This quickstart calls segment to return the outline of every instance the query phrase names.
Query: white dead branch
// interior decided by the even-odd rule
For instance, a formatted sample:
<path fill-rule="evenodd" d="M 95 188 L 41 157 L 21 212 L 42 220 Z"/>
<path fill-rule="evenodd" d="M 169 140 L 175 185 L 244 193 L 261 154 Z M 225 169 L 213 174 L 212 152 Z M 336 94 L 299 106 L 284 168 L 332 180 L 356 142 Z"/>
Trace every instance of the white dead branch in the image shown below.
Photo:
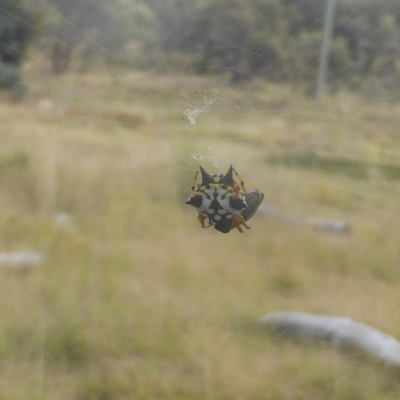
<path fill-rule="evenodd" d="M 37 266 L 44 260 L 44 254 L 38 252 L 32 251 L 19 251 L 21 252 L 0 253 L 0 268 L 13 268 L 18 269 Z"/>
<path fill-rule="evenodd" d="M 352 347 L 361 349 L 375 358 L 391 366 L 400 367 L 400 342 L 393 337 L 371 327 L 360 323 L 355 322 L 351 319 L 304 313 L 290 312 L 274 312 L 266 315 L 260 319 L 260 324 L 272 327 L 275 332 L 293 337 L 297 339 L 309 340 L 316 339 L 323 339 L 328 341 L 337 347 Z"/>
<path fill-rule="evenodd" d="M 265 206 L 260 206 L 258 213 L 259 214 L 287 222 L 299 224 L 303 224 L 309 226 L 318 230 L 322 230 L 331 232 L 335 233 L 346 234 L 350 233 L 350 228 L 349 224 L 343 221 L 335 220 L 329 220 L 310 216 L 306 215 L 298 215 L 285 213 L 270 205 Z"/>
<path fill-rule="evenodd" d="M 60 212 L 56 214 L 54 220 L 58 225 L 65 227 L 72 227 L 73 225 L 73 219 L 70 214 L 69 214 L 65 212 Z"/>

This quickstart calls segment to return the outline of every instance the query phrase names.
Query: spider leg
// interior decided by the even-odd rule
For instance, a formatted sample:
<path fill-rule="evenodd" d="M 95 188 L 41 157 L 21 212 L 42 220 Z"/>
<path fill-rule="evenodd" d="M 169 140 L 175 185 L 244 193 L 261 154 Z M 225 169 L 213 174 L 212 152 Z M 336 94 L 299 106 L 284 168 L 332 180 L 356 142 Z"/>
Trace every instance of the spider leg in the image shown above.
<path fill-rule="evenodd" d="M 200 214 L 198 214 L 198 220 L 201 224 L 202 229 L 203 228 L 206 228 L 205 223 L 204 221 L 208 218 Z"/>
<path fill-rule="evenodd" d="M 199 171 L 196 171 L 194 179 L 191 187 L 193 191 L 195 191 L 197 178 L 198 176 Z"/>
<path fill-rule="evenodd" d="M 233 170 L 238 179 L 239 179 L 240 183 L 240 190 L 243 191 L 244 195 L 246 195 L 246 190 L 244 185 L 244 181 L 243 180 L 234 168 L 232 167 Z"/>
<path fill-rule="evenodd" d="M 247 225 L 246 222 L 241 215 L 233 215 L 232 218 L 233 225 L 239 230 L 239 232 L 243 233 L 243 229 L 242 229 L 241 225 L 245 227 L 247 229 L 251 229 L 251 226 Z"/>

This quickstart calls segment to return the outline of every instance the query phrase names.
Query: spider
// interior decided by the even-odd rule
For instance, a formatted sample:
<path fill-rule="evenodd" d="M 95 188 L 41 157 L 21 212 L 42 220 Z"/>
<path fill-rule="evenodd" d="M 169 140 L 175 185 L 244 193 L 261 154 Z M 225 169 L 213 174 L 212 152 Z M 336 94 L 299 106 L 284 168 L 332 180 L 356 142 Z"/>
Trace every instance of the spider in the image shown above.
<path fill-rule="evenodd" d="M 247 229 L 252 228 L 245 222 L 253 216 L 264 198 L 264 194 L 257 189 L 251 189 L 248 194 L 244 186 L 244 182 L 232 165 L 226 174 L 221 173 L 210 175 L 200 166 L 200 170 L 202 178 L 201 183 L 197 183 L 197 179 L 199 171 L 196 172 L 192 186 L 193 194 L 185 203 L 195 207 L 198 214 L 198 220 L 203 228 L 214 226 L 215 229 L 223 233 L 228 233 L 235 228 L 243 234 L 243 227 Z M 233 177 L 233 172 L 238 179 L 240 183 L 236 182 Z M 208 219 L 208 225 L 204 222 Z"/>

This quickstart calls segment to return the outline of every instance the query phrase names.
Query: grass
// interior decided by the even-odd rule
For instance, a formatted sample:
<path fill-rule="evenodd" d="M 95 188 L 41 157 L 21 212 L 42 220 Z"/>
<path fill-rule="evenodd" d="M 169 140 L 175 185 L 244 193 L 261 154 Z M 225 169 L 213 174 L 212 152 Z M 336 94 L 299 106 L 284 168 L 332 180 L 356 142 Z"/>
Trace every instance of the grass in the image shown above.
<path fill-rule="evenodd" d="M 355 179 L 369 179 L 374 176 L 383 178 L 396 180 L 400 179 L 400 166 L 396 165 L 378 163 L 374 162 L 369 162 L 339 157 L 328 157 L 310 152 L 304 152 L 300 153 L 286 153 L 278 155 L 271 155 L 266 158 L 266 162 L 274 165 L 278 164 L 290 166 L 296 168 L 305 168 L 314 169 L 332 174 L 338 174 Z"/>
<path fill-rule="evenodd" d="M 297 343 L 267 333 L 258 326 L 257 319 L 268 311 L 289 310 L 347 316 L 399 337 L 398 305 L 400 300 L 399 245 L 400 229 L 398 181 L 383 173 L 358 179 L 361 159 L 367 165 L 388 165 L 397 173 L 395 161 L 400 151 L 393 119 L 387 117 L 398 107 L 393 103 L 368 104 L 354 94 L 339 92 L 320 107 L 286 88 L 265 83 L 233 90 L 214 79 L 118 71 L 118 78 L 103 70 L 91 75 L 70 74 L 56 78 L 39 74 L 33 66 L 27 76 L 38 87 L 22 105 L 3 103 L 0 166 L 2 185 L 0 193 L 0 251 L 34 249 L 47 254 L 44 264 L 29 271 L 0 270 L 0 321 L 0 398 L 9 399 L 268 399 L 386 400 L 399 398 L 400 382 L 393 372 L 357 354 L 339 353 L 321 344 Z M 183 204 L 199 161 L 208 170 L 224 170 L 232 162 L 249 188 L 258 187 L 266 193 L 266 199 L 284 212 L 345 220 L 353 227 L 350 236 L 336 236 L 255 216 L 251 232 L 223 235 L 211 229 L 201 230 L 194 211 Z M 204 95 L 218 97 L 215 107 L 197 117 L 197 125 L 191 125 L 182 112 L 187 108 L 200 106 Z M 65 227 L 54 220 L 57 212 L 68 212 L 74 224 Z M 279 153 L 279 162 L 264 162 Z"/>

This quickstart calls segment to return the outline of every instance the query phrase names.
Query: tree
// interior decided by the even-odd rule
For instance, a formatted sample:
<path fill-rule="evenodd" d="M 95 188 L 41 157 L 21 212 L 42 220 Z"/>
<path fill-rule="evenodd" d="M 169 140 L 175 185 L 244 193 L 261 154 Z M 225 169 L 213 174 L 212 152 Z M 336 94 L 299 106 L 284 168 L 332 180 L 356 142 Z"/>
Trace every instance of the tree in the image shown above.
<path fill-rule="evenodd" d="M 22 1 L 0 0 L 0 25 L 2 29 L 0 31 L 0 87 L 10 89 L 12 99 L 19 100 L 25 95 L 26 91 L 20 70 L 20 66 L 23 59 L 28 42 L 29 31 L 34 19 L 33 14 L 28 8 L 23 5 Z"/>
<path fill-rule="evenodd" d="M 51 38 L 51 59 L 53 72 L 57 74 L 62 73 L 68 70 L 72 57 L 78 47 L 82 50 L 81 54 L 85 56 L 101 52 L 109 59 L 118 59 L 118 52 L 127 42 L 136 40 L 148 44 L 154 37 L 151 32 L 152 26 L 152 12 L 142 1 L 138 0 L 47 0 L 46 10 L 47 18 L 47 32 Z"/>
<path fill-rule="evenodd" d="M 93 30 L 99 25 L 101 21 L 105 20 L 107 15 L 106 8 L 107 2 L 96 0 L 48 0 L 46 12 L 48 16 L 48 31 L 52 39 L 51 59 L 53 72 L 56 74 L 62 73 L 67 71 L 71 60 L 71 56 L 78 43 L 89 36 L 95 41 L 96 36 Z"/>
<path fill-rule="evenodd" d="M 246 2 L 235 0 L 211 0 L 199 10 L 193 29 L 186 44 L 193 49 L 193 59 L 199 72 L 232 71 L 231 82 L 234 83 L 252 76 L 261 75 L 270 79 L 315 79 L 318 56 L 320 49 L 326 2 L 319 0 L 250 0 Z M 338 0 L 333 36 L 333 44 L 329 64 L 328 76 L 332 79 L 349 79 L 355 75 L 364 75 L 370 73 L 376 64 L 382 73 L 395 69 L 400 55 L 400 3 L 396 0 Z"/>
<path fill-rule="evenodd" d="M 199 72 L 231 72 L 231 83 L 235 84 L 257 73 L 267 76 L 274 76 L 281 57 L 281 51 L 287 35 L 285 22 L 281 17 L 282 8 L 279 7 L 278 1 L 273 0 L 268 2 L 250 1 L 245 3 L 241 1 L 220 0 L 210 2 L 198 13 L 198 17 L 186 44 L 191 49 L 195 59 L 195 65 Z"/>

